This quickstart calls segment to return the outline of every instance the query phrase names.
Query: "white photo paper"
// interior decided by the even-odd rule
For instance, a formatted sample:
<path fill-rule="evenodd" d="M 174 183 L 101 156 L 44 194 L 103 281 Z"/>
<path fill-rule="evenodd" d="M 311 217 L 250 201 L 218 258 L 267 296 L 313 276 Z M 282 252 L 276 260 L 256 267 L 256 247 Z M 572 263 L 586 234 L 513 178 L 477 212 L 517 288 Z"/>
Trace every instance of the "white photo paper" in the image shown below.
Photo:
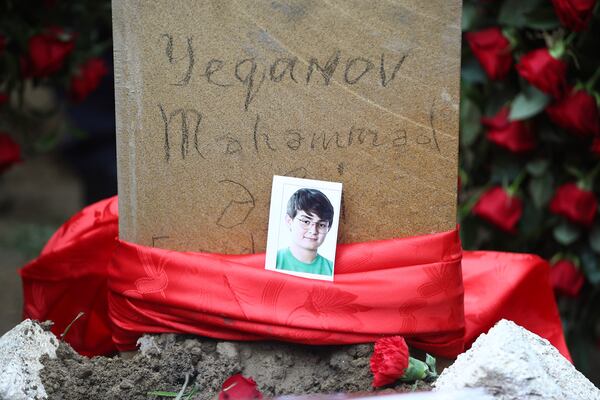
<path fill-rule="evenodd" d="M 333 281 L 336 249 L 341 205 L 342 183 L 278 176 L 274 176 L 272 189 L 266 255 L 266 269 L 307 278 Z"/>

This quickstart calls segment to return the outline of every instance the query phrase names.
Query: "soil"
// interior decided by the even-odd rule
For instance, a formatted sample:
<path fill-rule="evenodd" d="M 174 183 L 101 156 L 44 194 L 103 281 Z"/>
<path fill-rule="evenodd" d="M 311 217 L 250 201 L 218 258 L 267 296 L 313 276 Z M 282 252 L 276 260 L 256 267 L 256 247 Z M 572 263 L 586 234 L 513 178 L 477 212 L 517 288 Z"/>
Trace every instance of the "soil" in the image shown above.
<path fill-rule="evenodd" d="M 197 387 L 197 394 L 192 398 L 204 400 L 216 398 L 224 381 L 233 374 L 240 373 L 255 380 L 264 397 L 292 394 L 328 393 L 341 392 L 370 392 L 372 380 L 369 363 L 373 348 L 372 344 L 365 344 L 345 346 L 315 346 L 297 345 L 275 342 L 221 342 L 209 339 L 182 335 L 165 334 L 144 337 L 139 351 L 131 357 L 120 356 L 87 358 L 79 355 L 67 344 L 63 342 L 59 346 L 56 359 L 50 359 L 46 356 L 41 360 L 45 367 L 41 373 L 41 378 L 50 399 L 137 399 L 160 398 L 148 393 L 155 391 L 179 392 L 188 376 L 188 388 Z M 376 391 L 379 393 L 432 390 L 428 383 L 420 383 L 415 387 L 411 385 L 401 385 Z"/>

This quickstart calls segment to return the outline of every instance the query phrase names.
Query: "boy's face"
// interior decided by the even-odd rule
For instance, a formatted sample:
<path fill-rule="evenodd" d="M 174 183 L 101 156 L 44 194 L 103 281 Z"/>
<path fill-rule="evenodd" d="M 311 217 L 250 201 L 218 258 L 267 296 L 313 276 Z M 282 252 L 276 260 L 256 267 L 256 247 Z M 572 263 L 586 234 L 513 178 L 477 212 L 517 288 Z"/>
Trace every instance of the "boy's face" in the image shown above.
<path fill-rule="evenodd" d="M 330 228 L 328 222 L 322 220 L 316 215 L 310 215 L 300 209 L 293 219 L 288 215 L 286 213 L 286 222 L 290 228 L 291 234 L 291 239 L 294 244 L 303 249 L 316 251 L 325 239 Z"/>

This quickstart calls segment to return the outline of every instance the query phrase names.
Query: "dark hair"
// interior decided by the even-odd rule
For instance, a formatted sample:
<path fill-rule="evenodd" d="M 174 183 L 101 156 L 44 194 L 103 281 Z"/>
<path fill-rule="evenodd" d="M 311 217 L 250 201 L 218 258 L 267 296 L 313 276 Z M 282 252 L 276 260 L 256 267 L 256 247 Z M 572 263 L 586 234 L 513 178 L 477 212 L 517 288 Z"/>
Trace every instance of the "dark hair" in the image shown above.
<path fill-rule="evenodd" d="M 303 188 L 298 190 L 290 198 L 287 207 L 287 213 L 289 217 L 293 219 L 297 214 L 298 211 L 303 211 L 310 215 L 315 215 L 325 222 L 326 220 L 331 228 L 334 215 L 334 209 L 328 198 L 319 190 Z"/>

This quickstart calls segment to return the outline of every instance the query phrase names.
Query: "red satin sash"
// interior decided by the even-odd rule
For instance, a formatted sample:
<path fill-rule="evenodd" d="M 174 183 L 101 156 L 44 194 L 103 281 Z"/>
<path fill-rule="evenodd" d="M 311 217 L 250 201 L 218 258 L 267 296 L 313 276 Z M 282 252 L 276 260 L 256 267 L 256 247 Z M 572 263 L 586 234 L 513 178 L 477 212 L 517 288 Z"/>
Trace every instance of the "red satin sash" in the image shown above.
<path fill-rule="evenodd" d="M 386 335 L 404 335 L 412 345 L 437 355 L 452 357 L 501 318 L 509 318 L 548 339 L 568 356 L 554 299 L 548 281 L 548 265 L 537 256 L 484 252 L 465 253 L 461 267 L 461 249 L 457 230 L 416 237 L 337 246 L 335 283 L 300 278 L 264 269 L 264 254 L 230 255 L 170 251 L 136 245 L 115 239 L 118 233 L 117 197 L 89 206 L 73 217 L 56 232 L 38 257 L 20 271 L 23 280 L 25 317 L 55 320 L 54 332 L 60 333 L 81 310 L 87 315 L 72 326 L 66 338 L 81 354 L 94 355 L 134 348 L 137 338 L 144 333 L 171 332 L 189 333 L 227 340 L 279 340 L 312 344 L 340 344 L 369 342 Z"/>

